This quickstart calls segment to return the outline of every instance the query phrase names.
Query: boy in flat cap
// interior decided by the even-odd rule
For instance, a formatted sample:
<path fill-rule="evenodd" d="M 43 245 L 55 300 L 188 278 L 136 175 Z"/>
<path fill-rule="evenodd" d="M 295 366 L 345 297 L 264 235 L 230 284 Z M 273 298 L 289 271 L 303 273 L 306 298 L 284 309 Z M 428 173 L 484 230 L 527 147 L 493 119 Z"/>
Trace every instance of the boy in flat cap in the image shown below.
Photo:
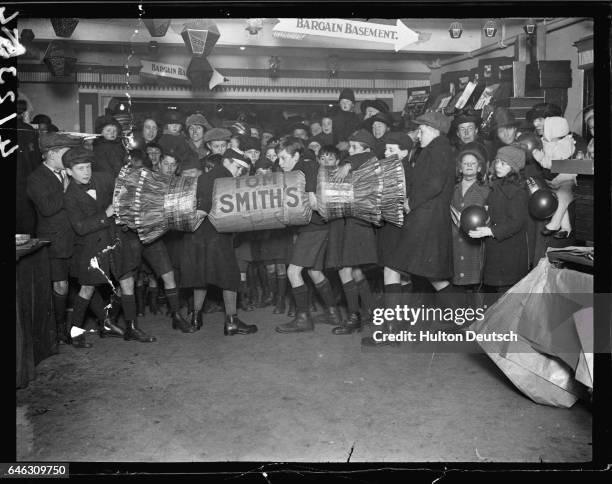
<path fill-rule="evenodd" d="M 53 284 L 53 300 L 58 339 L 65 343 L 69 342 L 66 325 L 65 314 L 69 285 L 70 261 L 74 248 L 75 235 L 70 223 L 64 204 L 64 193 L 70 181 L 62 163 L 62 155 L 72 147 L 81 145 L 83 139 L 55 133 L 42 133 L 39 139 L 40 149 L 43 155 L 44 162 L 31 173 L 27 180 L 27 193 L 34 205 L 37 215 L 37 222 L 36 233 L 39 238 L 50 240 L 49 256 L 51 280 Z"/>
<path fill-rule="evenodd" d="M 71 180 L 64 196 L 65 209 L 71 224 L 77 236 L 74 257 L 74 265 L 81 287 L 74 304 L 73 319 L 70 334 L 74 346 L 80 348 L 88 348 L 92 345 L 86 341 L 83 325 L 86 310 L 90 306 L 98 318 L 104 322 L 101 335 L 122 336 L 127 340 L 136 340 L 147 342 L 156 340 L 139 329 L 136 318 L 136 307 L 134 295 L 134 279 L 132 273 L 137 267 L 123 243 L 109 253 L 102 254 L 102 250 L 115 244 L 118 237 L 114 219 L 114 208 L 112 202 L 114 187 L 114 179 L 108 173 L 92 172 L 91 166 L 94 159 L 92 152 L 82 147 L 75 147 L 65 152 L 62 157 L 62 162 Z M 104 305 L 95 288 L 108 282 L 111 273 L 119 280 L 122 293 L 121 302 L 127 327 L 123 330 L 104 317 Z M 106 276 L 91 266 L 93 257 Z"/>
<path fill-rule="evenodd" d="M 232 134 L 228 129 L 222 128 L 214 128 L 207 131 L 204 135 L 204 141 L 209 149 L 211 154 L 216 154 L 223 155 L 228 148 L 230 139 Z"/>

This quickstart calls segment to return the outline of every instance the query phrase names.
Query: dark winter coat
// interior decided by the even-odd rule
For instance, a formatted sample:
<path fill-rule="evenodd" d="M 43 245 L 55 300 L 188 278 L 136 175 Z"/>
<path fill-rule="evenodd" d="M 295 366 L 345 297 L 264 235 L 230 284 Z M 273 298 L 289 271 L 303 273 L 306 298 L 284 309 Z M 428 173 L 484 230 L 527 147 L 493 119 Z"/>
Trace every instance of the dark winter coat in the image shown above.
<path fill-rule="evenodd" d="M 429 143 L 420 153 L 414 166 L 406 174 L 407 197 L 410 211 L 406 216 L 398 242 L 389 255 L 388 266 L 396 270 L 433 279 L 450 279 L 453 273 L 452 260 L 452 224 L 449 208 L 455 184 L 455 160 L 453 150 L 446 136 L 439 136 Z"/>
<path fill-rule="evenodd" d="M 110 141 L 100 138 L 93 145 L 93 150 L 95 161 L 92 165 L 92 170 L 95 172 L 105 172 L 112 176 L 113 179 L 117 177 L 121 169 L 125 164 L 126 149 L 125 149 L 119 140 Z"/>
<path fill-rule="evenodd" d="M 484 247 L 482 239 L 473 239 L 453 223 L 453 263 L 454 269 L 453 284 L 458 285 L 465 285 L 480 284 L 482 281 L 482 274 L 484 263 Z M 451 205 L 460 212 L 467 207 L 475 205 L 480 206 L 485 206 L 490 190 L 488 186 L 479 184 L 475 181 L 463 195 L 461 182 L 455 186 Z"/>
<path fill-rule="evenodd" d="M 75 234 L 70 223 L 64 204 L 64 188 L 62 183 L 52 171 L 46 166 L 42 164 L 27 178 L 27 193 L 34 204 L 37 214 L 37 226 L 36 231 L 37 237 L 51 241 L 49 252 L 49 258 L 68 258 L 72 256 L 74 248 Z"/>
<path fill-rule="evenodd" d="M 485 257 L 484 284 L 491 286 L 503 286 L 514 285 L 528 273 L 529 267 L 527 238 L 528 194 L 524 187 L 512 182 L 503 179 L 494 181 L 487 201 L 489 214 L 491 219 L 490 226 L 494 237 L 487 237 L 485 241 Z"/>
<path fill-rule="evenodd" d="M 352 112 L 346 112 L 339 109 L 332 119 L 332 126 L 334 138 L 334 145 L 338 144 L 341 141 L 348 141 L 349 136 L 360 127 L 361 121 L 356 113 Z"/>
<path fill-rule="evenodd" d="M 113 244 L 114 220 L 106 215 L 105 210 L 112 202 L 114 186 L 114 180 L 108 173 L 99 173 L 93 172 L 92 178 L 96 191 L 96 200 L 87 194 L 85 190 L 72 179 L 64 195 L 64 205 L 72 227 L 77 236 L 73 258 L 73 272 L 78 278 L 80 283 L 86 285 L 97 285 L 106 283 L 106 279 L 98 270 L 89 270 L 90 260 L 106 247 Z M 99 264 L 103 271 L 110 277 L 110 256 L 99 257 Z"/>
<path fill-rule="evenodd" d="M 23 122 L 21 118 L 17 118 L 17 141 L 16 160 L 17 164 L 16 169 L 16 233 L 34 234 L 36 225 L 36 212 L 33 204 L 26 193 L 27 181 L 29 176 L 40 164 L 42 160 L 38 143 L 38 136 L 35 130 L 28 124 Z"/>

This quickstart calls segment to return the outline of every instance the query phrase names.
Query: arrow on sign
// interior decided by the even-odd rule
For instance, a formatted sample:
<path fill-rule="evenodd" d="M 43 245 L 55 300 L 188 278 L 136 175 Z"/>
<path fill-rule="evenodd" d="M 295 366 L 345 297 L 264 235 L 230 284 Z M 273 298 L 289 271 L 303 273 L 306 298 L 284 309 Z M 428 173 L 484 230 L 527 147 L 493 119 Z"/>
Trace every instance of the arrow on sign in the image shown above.
<path fill-rule="evenodd" d="M 291 34 L 314 35 L 341 39 L 383 43 L 393 45 L 396 52 L 410 44 L 419 41 L 419 35 L 410 29 L 397 18 L 396 25 L 389 25 L 358 21 L 339 19 L 290 19 L 282 18 L 273 28 L 273 32 L 282 32 Z"/>

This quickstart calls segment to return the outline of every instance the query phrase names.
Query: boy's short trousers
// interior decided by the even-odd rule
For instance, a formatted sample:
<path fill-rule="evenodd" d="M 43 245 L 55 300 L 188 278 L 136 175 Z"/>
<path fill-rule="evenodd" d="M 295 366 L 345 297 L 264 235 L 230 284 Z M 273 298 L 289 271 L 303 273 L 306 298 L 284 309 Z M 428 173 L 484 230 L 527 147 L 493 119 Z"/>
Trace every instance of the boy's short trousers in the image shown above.
<path fill-rule="evenodd" d="M 290 248 L 290 253 L 288 259 L 291 264 L 302 267 L 309 268 L 321 271 L 325 268 L 325 258 L 329 236 L 329 232 L 326 226 L 324 229 L 320 230 L 300 232 Z"/>

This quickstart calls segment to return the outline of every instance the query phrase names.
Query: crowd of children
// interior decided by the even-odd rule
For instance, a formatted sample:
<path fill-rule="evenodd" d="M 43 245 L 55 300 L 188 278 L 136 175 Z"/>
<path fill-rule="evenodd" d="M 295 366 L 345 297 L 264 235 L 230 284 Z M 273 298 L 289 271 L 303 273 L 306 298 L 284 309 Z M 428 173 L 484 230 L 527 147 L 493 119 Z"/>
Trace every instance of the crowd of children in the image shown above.
<path fill-rule="evenodd" d="M 28 178 L 27 193 L 37 212 L 36 236 L 51 240 L 51 272 L 59 340 L 80 347 L 91 347 L 85 336 L 85 318 L 88 307 L 100 324 L 99 334 L 144 342 L 156 341 L 139 326 L 137 317 L 160 312 L 160 304 L 166 304 L 173 328 L 189 334 L 202 328 L 205 312 L 225 311 L 225 335 L 255 333 L 258 326 L 241 321 L 236 312 L 271 307 L 274 314 L 286 314 L 291 319 L 275 328 L 278 333 L 313 331 L 316 322 L 333 326 L 332 334 L 342 335 L 360 331 L 375 307 L 417 304 L 419 292 L 433 293 L 435 304 L 447 307 L 455 303 L 448 295 L 460 293 L 475 296 L 483 292 L 503 292 L 523 278 L 533 265 L 534 223 L 527 208 L 526 176 L 537 176 L 557 193 L 560 208 L 542 229 L 542 235 L 565 238 L 573 232 L 567 209 L 571 203 L 574 177 L 550 175 L 551 160 L 573 157 L 577 150 L 592 158 L 593 146 L 571 132 L 558 107 L 537 104 L 528 115 L 528 126 L 519 126 L 508 109 L 496 108 L 490 140 L 478 132 L 481 124 L 476 112 L 466 109 L 453 119 L 439 112 L 426 112 L 399 125 L 382 100 L 361 102 L 361 117 L 354 112 L 355 96 L 351 89 L 342 90 L 336 109 L 319 117 L 288 122 L 286 126 L 257 126 L 238 121 L 214 127 L 200 111 L 186 115 L 177 109 L 167 109 L 159 118 L 155 115 L 141 116 L 126 145 L 126 126 L 109 113 L 95 121 L 98 137 L 89 147 L 78 138 L 50 130 L 50 119 L 42 118 L 39 145 L 43 161 Z M 209 213 L 216 178 L 293 171 L 303 171 L 312 211 L 309 225 L 234 234 L 219 233 L 207 218 L 194 233 L 172 232 L 145 246 L 134 231 L 115 223 L 112 197 L 115 178 L 127 162 L 169 175 L 197 177 L 197 209 Z M 354 217 L 326 221 L 318 212 L 316 193 L 319 167 L 334 169 L 334 181 L 340 181 L 369 160 L 397 156 L 403 165 L 406 186 L 405 217 L 402 228 L 387 223 L 380 228 Z M 467 232 L 460 225 L 461 210 L 474 205 L 485 207 L 490 220 Z M 543 149 L 526 149 L 520 138 L 528 131 L 541 138 Z M 584 115 L 591 137 L 595 134 L 593 110 Z M 369 346 L 385 345 L 365 337 L 361 344 Z M 123 312 L 124 326 L 117 322 L 118 313 Z M 114 286 L 109 305 L 108 285 Z M 394 331 L 394 321 L 387 322 L 388 330 Z M 91 266 L 96 256 L 100 269 Z M 187 319 L 180 313 L 187 306 Z M 77 291 L 69 298 L 71 285 Z"/>

